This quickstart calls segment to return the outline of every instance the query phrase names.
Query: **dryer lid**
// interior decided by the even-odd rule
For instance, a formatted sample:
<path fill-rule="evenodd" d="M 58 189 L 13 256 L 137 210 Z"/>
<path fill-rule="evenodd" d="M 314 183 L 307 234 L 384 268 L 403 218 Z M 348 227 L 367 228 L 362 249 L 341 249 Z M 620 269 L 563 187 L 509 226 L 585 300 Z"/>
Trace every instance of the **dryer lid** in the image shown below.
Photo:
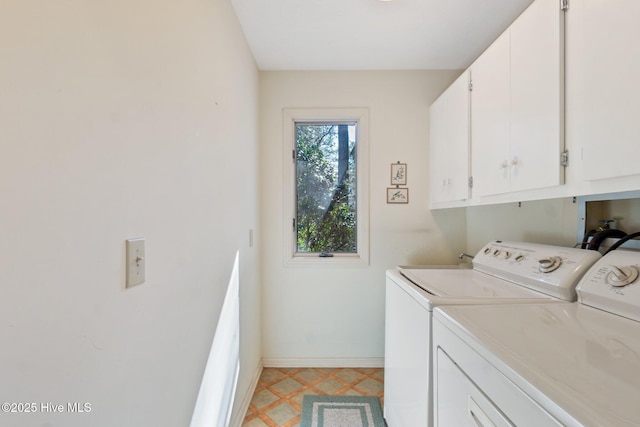
<path fill-rule="evenodd" d="M 637 401 L 640 391 L 640 339 L 640 323 L 577 303 L 465 306 L 441 307 L 434 311 L 434 318 L 439 320 L 530 396 L 544 396 L 583 423 L 603 425 L 632 425 L 640 419 L 640 406 Z"/>

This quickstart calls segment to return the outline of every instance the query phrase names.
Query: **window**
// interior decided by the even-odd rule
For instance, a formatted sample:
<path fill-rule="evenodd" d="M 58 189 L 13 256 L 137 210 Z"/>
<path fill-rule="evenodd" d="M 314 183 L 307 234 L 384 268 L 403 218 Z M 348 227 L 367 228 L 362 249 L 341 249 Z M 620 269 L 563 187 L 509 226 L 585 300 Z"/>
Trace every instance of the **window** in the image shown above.
<path fill-rule="evenodd" d="M 295 246 L 296 253 L 313 253 L 326 255 L 337 253 L 357 253 L 357 217 L 356 146 L 356 122 L 336 122 L 332 121 L 315 123 L 295 122 L 296 191 L 295 222 L 296 241 Z"/>
<path fill-rule="evenodd" d="M 368 113 L 366 109 L 286 109 L 284 115 L 286 209 L 285 218 L 286 248 L 285 259 L 289 264 L 320 263 L 368 263 L 368 150 L 367 137 Z"/>

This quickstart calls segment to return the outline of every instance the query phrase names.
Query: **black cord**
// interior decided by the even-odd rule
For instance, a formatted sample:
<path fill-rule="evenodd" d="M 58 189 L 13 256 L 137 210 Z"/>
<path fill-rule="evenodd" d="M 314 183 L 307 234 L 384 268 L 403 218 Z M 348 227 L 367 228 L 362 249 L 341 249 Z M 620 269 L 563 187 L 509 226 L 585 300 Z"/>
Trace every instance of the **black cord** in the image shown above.
<path fill-rule="evenodd" d="M 610 252 L 617 249 L 619 247 L 628 241 L 635 238 L 640 236 L 640 232 L 635 232 L 627 235 L 623 237 L 610 247 L 604 254 L 605 255 Z"/>
<path fill-rule="evenodd" d="M 627 234 L 621 230 L 615 229 L 606 229 L 594 235 L 590 242 L 587 243 L 587 249 L 592 250 L 598 250 L 602 242 L 607 238 L 624 238 Z"/>

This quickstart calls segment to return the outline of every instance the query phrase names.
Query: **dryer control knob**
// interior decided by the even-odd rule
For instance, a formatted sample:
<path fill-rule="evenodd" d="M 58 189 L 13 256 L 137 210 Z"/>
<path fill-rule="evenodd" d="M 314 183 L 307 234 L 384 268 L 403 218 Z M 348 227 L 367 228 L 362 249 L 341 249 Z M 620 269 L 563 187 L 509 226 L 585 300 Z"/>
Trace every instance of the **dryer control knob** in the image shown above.
<path fill-rule="evenodd" d="M 561 258 L 557 257 L 550 257 L 546 258 L 538 259 L 539 265 L 539 270 L 544 273 L 548 273 L 553 271 L 557 269 L 561 264 Z"/>
<path fill-rule="evenodd" d="M 622 287 L 632 283 L 637 279 L 639 274 L 638 269 L 634 266 L 629 266 L 619 267 L 612 265 L 610 265 L 611 270 L 607 276 L 607 283 L 615 287 Z"/>

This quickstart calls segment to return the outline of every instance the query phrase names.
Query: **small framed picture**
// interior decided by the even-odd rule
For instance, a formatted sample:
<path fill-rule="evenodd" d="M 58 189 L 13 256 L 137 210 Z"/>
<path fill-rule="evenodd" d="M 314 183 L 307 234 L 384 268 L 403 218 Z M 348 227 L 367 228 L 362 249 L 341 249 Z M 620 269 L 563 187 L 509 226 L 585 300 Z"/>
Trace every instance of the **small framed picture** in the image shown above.
<path fill-rule="evenodd" d="M 409 188 L 387 188 L 387 203 L 394 204 L 405 204 L 409 202 Z"/>
<path fill-rule="evenodd" d="M 391 185 L 407 185 L 407 163 L 395 163 L 391 165 Z"/>

